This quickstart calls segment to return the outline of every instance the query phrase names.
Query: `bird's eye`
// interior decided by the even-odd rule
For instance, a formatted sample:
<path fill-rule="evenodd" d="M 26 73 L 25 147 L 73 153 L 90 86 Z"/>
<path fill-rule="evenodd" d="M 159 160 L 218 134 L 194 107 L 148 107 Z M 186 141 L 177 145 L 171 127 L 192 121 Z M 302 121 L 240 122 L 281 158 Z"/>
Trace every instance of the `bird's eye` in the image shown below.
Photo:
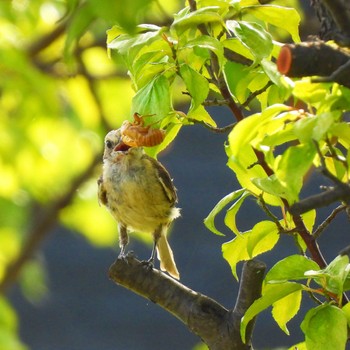
<path fill-rule="evenodd" d="M 110 149 L 113 147 L 113 143 L 109 140 L 107 140 L 106 143 L 106 147 Z"/>

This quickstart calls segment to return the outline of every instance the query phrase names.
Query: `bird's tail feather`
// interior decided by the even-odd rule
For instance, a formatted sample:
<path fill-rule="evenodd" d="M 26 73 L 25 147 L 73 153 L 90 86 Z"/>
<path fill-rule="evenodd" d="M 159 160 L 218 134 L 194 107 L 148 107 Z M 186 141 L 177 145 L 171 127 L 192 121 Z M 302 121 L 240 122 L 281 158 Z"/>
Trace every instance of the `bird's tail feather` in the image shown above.
<path fill-rule="evenodd" d="M 163 233 L 159 238 L 157 244 L 157 252 L 158 258 L 160 261 L 160 267 L 162 271 L 166 271 L 174 278 L 178 280 L 180 276 L 175 263 L 173 253 L 170 247 L 166 237 Z"/>

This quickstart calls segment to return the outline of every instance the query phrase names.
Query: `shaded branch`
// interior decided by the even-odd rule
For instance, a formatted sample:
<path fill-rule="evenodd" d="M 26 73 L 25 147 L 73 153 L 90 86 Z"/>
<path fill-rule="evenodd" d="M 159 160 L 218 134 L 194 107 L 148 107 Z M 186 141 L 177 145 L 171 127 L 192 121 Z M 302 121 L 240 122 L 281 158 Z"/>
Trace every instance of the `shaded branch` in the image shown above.
<path fill-rule="evenodd" d="M 350 200 L 350 186 L 347 184 L 342 182 L 327 169 L 323 154 L 322 153 L 317 142 L 314 142 L 321 164 L 321 170 L 322 174 L 331 180 L 335 185 L 329 189 L 325 192 L 311 196 L 305 199 L 293 204 L 290 209 L 290 212 L 299 215 L 308 211 L 314 209 L 326 206 L 338 201 L 342 201 L 348 204 Z M 332 148 L 329 144 L 329 146 L 332 151 Z M 331 152 L 335 153 L 334 151 Z"/>
<path fill-rule="evenodd" d="M 228 310 L 213 299 L 192 290 L 160 271 L 153 269 L 148 269 L 138 260 L 131 256 L 121 259 L 117 259 L 110 268 L 109 277 L 116 283 L 154 302 L 176 317 L 186 325 L 191 331 L 197 335 L 208 345 L 211 350 L 246 350 L 251 349 L 250 339 L 254 321 L 248 326 L 247 344 L 242 343 L 240 335 L 240 320 L 248 308 L 260 295 L 265 269 L 265 265 L 259 261 L 253 260 L 246 262 L 243 269 L 239 295 L 234 310 Z"/>
<path fill-rule="evenodd" d="M 330 189 L 325 192 L 311 196 L 296 203 L 291 206 L 289 210 L 291 214 L 295 215 L 299 215 L 311 210 L 327 206 L 333 203 L 338 201 L 342 201 L 349 202 L 350 200 L 350 186 L 346 186 L 345 192 L 343 187 L 336 186 Z"/>

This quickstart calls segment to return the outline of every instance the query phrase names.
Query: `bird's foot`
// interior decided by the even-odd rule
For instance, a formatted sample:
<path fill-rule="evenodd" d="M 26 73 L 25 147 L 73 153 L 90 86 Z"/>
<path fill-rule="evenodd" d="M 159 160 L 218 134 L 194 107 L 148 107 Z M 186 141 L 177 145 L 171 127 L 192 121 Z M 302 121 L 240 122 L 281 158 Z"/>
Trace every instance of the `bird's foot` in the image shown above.
<path fill-rule="evenodd" d="M 148 270 L 152 270 L 154 267 L 154 263 L 153 259 L 147 259 L 149 260 L 145 260 L 141 261 L 141 264 Z"/>
<path fill-rule="evenodd" d="M 125 251 L 121 251 L 119 254 L 117 259 L 119 260 L 119 259 L 123 260 L 127 262 L 127 259 L 130 258 L 135 258 L 135 255 L 133 251 L 128 251 L 130 252 L 125 253 Z"/>

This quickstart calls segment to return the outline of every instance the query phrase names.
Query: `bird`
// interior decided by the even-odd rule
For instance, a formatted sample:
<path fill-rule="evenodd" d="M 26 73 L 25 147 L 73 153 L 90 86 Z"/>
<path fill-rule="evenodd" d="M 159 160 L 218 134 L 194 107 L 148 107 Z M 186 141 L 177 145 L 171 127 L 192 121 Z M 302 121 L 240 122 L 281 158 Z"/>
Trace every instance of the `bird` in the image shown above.
<path fill-rule="evenodd" d="M 169 173 L 161 163 L 145 153 L 143 147 L 130 147 L 122 141 L 121 129 L 117 129 L 107 133 L 104 142 L 103 167 L 102 174 L 98 180 L 98 195 L 99 203 L 105 205 L 109 211 L 118 223 L 120 253 L 118 258 L 125 258 L 127 245 L 129 240 L 128 234 L 130 230 L 139 232 L 148 233 L 153 236 L 153 247 L 151 256 L 148 260 L 143 262 L 147 265 L 153 267 L 156 251 L 160 264 L 160 268 L 174 278 L 179 280 L 180 276 L 174 258 L 173 253 L 166 236 L 169 226 L 174 219 L 180 216 L 180 209 L 175 206 L 177 202 L 177 192 Z"/>

